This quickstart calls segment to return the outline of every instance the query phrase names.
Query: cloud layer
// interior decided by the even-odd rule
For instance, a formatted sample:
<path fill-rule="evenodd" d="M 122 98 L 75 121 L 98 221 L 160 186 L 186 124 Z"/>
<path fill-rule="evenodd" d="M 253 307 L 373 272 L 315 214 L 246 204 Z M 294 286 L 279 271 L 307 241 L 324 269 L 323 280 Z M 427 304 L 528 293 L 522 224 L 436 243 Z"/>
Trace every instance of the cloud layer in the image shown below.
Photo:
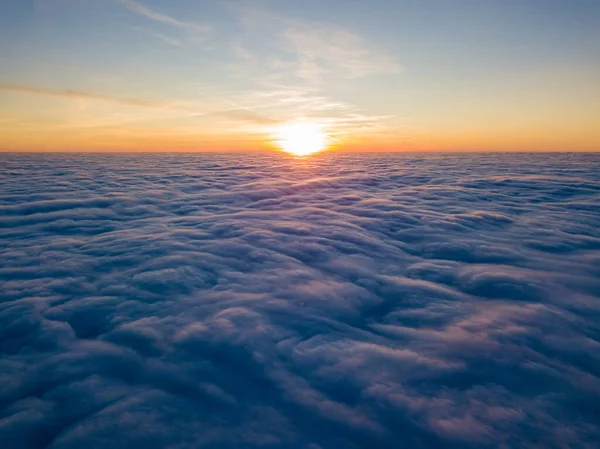
<path fill-rule="evenodd" d="M 250 447 L 325 449 L 332 448 L 592 447 L 599 440 L 600 368 L 600 160 L 597 155 L 321 155 L 304 161 L 280 155 L 6 155 L 1 155 L 0 190 L 0 439 L 12 448 L 205 448 Z"/>

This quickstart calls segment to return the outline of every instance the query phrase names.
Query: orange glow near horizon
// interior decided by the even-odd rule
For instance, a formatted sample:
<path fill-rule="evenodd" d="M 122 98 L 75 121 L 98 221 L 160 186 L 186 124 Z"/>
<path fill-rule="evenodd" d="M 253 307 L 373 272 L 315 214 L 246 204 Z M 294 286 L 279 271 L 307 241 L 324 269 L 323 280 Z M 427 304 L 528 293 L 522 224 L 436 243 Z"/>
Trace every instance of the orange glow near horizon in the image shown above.
<path fill-rule="evenodd" d="M 363 152 L 424 152 L 531 151 L 535 152 L 558 151 L 599 151 L 597 131 L 580 132 L 576 129 L 550 133 L 541 128 L 501 133 L 491 129 L 477 132 L 457 129 L 453 131 L 425 130 L 410 130 L 405 133 L 351 132 L 344 134 L 342 143 L 334 138 L 340 130 L 327 128 L 316 121 L 290 121 L 272 126 L 251 126 L 234 133 L 224 129 L 224 125 L 210 122 L 211 133 L 207 133 L 200 123 L 187 127 L 153 123 L 154 127 L 125 124 L 121 126 L 77 126 L 71 123 L 59 124 L 39 122 L 35 124 L 5 119 L 4 124 L 0 113 L 0 151 L 55 152 L 227 152 L 281 151 L 296 156 L 305 156 L 324 151 Z"/>

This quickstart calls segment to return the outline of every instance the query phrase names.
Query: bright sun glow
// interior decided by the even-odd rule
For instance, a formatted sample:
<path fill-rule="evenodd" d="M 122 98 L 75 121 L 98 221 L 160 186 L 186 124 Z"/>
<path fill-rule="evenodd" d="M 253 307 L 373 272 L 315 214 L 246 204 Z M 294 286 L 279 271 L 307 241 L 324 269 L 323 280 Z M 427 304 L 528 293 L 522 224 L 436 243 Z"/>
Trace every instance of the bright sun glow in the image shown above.
<path fill-rule="evenodd" d="M 320 125 L 312 123 L 296 123 L 284 125 L 275 134 L 275 140 L 277 145 L 287 152 L 299 156 L 304 156 L 324 150 L 328 144 L 328 137 L 322 130 Z"/>

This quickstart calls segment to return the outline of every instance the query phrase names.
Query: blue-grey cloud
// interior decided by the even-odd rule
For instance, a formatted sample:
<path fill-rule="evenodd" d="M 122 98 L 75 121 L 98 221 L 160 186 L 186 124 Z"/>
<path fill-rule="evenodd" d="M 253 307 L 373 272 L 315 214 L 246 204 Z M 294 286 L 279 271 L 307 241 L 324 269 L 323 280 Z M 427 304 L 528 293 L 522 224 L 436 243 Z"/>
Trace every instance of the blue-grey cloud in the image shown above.
<path fill-rule="evenodd" d="M 0 442 L 11 448 L 214 448 L 255 447 L 320 449 L 341 448 L 595 447 L 600 438 L 600 325 L 600 160 L 597 155 L 359 155 L 325 154 L 306 159 L 261 154 L 243 155 L 29 155 L 3 154 L 0 163 Z"/>

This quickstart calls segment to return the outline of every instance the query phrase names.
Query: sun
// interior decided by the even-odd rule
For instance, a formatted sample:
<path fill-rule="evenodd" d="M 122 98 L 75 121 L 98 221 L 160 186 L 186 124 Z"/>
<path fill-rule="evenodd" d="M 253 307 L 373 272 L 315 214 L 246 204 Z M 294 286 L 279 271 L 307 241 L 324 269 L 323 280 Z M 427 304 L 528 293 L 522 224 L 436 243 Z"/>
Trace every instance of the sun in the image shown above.
<path fill-rule="evenodd" d="M 275 133 L 275 143 L 286 152 L 298 156 L 303 156 L 322 151 L 327 148 L 329 138 L 322 130 L 322 126 L 314 123 L 292 123 L 281 126 Z"/>

